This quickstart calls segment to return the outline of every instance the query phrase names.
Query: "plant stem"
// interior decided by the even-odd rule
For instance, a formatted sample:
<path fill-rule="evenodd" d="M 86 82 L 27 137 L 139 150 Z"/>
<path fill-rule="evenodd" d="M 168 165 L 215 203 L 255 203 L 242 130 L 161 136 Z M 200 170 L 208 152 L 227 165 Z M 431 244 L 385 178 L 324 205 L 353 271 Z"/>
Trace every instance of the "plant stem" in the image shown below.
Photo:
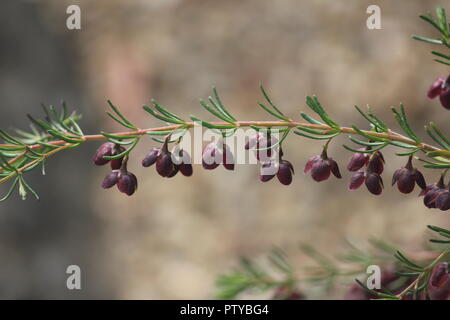
<path fill-rule="evenodd" d="M 327 125 L 323 125 L 291 121 L 238 121 L 234 123 L 238 127 L 248 127 L 252 126 L 267 127 L 297 127 L 299 126 L 312 129 L 329 130 L 333 130 L 335 129 Z M 444 151 L 441 149 L 425 143 L 418 143 L 411 139 L 392 131 L 386 133 L 361 130 L 365 134 L 378 138 L 382 138 L 391 141 L 402 142 L 427 151 Z M 167 131 L 174 130 L 185 127 L 186 128 L 191 128 L 200 124 L 193 122 L 187 122 L 184 124 L 178 124 L 160 127 L 144 129 L 138 129 L 138 130 L 114 133 L 115 136 L 142 135 L 146 134 L 148 132 Z M 81 137 L 81 141 L 93 141 L 106 139 L 106 137 L 100 134 L 96 135 L 86 135 Z M 354 134 L 358 134 L 353 128 L 347 127 L 341 127 L 340 130 L 343 133 Z M 46 143 L 52 145 L 63 145 L 69 143 L 60 139 Z M 38 144 L 27 146 L 31 149 L 37 149 L 42 148 L 42 145 Z M 0 144 L 0 147 L 7 148 L 16 148 L 16 145 Z M 226 122 L 210 122 L 214 125 L 230 125 Z"/>

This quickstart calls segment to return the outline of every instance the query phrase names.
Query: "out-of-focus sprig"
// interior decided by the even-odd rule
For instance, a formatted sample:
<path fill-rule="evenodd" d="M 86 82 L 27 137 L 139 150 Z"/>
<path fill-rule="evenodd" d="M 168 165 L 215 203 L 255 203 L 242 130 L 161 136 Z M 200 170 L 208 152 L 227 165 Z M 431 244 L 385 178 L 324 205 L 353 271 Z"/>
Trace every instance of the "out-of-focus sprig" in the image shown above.
<path fill-rule="evenodd" d="M 284 295 L 289 296 L 297 292 L 295 276 L 294 277 L 293 269 L 282 250 L 278 249 L 272 250 L 268 257 L 269 265 L 266 267 L 258 263 L 247 258 L 241 258 L 240 267 L 235 269 L 232 273 L 222 275 L 217 278 L 216 285 L 217 291 L 216 295 L 218 299 L 233 299 L 245 292 L 264 292 L 276 289 L 281 289 Z M 282 276 L 274 277 L 274 272 Z"/>
<path fill-rule="evenodd" d="M 430 239 L 430 242 L 444 244 L 448 245 L 433 260 L 425 265 L 421 265 L 420 262 L 414 262 L 400 251 L 396 251 L 395 256 L 404 271 L 396 272 L 400 276 L 409 279 L 408 284 L 398 293 L 394 293 L 384 290 L 376 291 L 370 289 L 360 281 L 356 280 L 359 285 L 368 292 L 376 297 L 386 300 L 415 299 L 434 299 L 433 295 L 446 299 L 450 294 L 450 280 L 448 274 L 448 263 L 450 259 L 450 246 L 450 230 L 435 226 L 428 226 L 428 228 L 445 239 Z M 436 269 L 440 263 L 443 263 L 442 267 L 447 269 L 440 274 L 436 276 Z M 437 281 L 441 282 L 438 287 L 433 283 Z"/>
<path fill-rule="evenodd" d="M 294 270 L 285 254 L 281 255 L 281 263 L 277 261 L 280 250 L 279 248 L 268 255 L 270 263 L 266 265 L 246 258 L 242 259 L 241 266 L 230 273 L 218 277 L 216 283 L 217 297 L 224 299 L 236 299 L 243 293 L 272 293 L 273 298 L 279 298 L 278 292 L 291 292 L 296 297 L 301 299 L 323 297 L 328 295 L 357 277 L 355 284 L 349 286 L 345 293 L 340 296 L 344 299 L 360 299 L 364 300 L 373 299 L 398 300 L 403 299 L 444 299 L 450 296 L 450 279 L 448 275 L 448 269 L 444 268 L 450 260 L 450 246 L 443 250 L 437 246 L 426 247 L 424 251 L 408 253 L 413 259 L 407 257 L 394 246 L 379 239 L 371 239 L 369 243 L 371 247 L 359 248 L 347 241 L 348 249 L 344 253 L 331 257 L 325 255 L 320 251 L 309 245 L 305 244 L 300 245 L 302 252 L 316 263 L 298 271 Z M 368 268 L 375 266 L 380 266 L 380 280 L 381 288 L 374 290 L 368 288 L 365 282 L 372 272 Z M 433 244 L 450 244 L 450 231 L 439 227 L 429 226 L 431 230 L 444 237 L 444 239 L 430 239 Z M 286 299 L 292 296 L 287 295 L 281 298 Z"/>
<path fill-rule="evenodd" d="M 439 33 L 439 38 L 432 38 L 414 35 L 412 37 L 417 40 L 426 42 L 428 43 L 441 45 L 445 47 L 446 49 L 450 49 L 450 26 L 447 20 L 445 9 L 441 7 L 436 7 L 436 17 L 434 17 L 430 14 L 424 15 L 420 15 L 421 20 L 422 19 L 434 27 Z M 438 58 L 432 59 L 439 63 L 450 66 L 450 55 L 438 52 L 433 50 L 431 53 Z"/>

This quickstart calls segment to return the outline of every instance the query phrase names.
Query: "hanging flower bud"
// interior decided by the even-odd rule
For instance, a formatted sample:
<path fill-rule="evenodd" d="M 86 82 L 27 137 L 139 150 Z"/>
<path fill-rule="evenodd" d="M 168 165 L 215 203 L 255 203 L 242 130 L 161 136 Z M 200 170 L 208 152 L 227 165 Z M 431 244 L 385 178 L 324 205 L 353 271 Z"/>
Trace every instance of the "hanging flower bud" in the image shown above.
<path fill-rule="evenodd" d="M 170 173 L 165 177 L 170 178 L 171 178 L 175 176 L 179 171 L 179 165 L 175 165 L 174 163 L 173 168 L 173 169 L 171 173 Z"/>
<path fill-rule="evenodd" d="M 254 137 L 250 138 L 248 142 L 245 145 L 245 149 L 248 150 L 255 148 L 256 159 L 261 162 L 266 162 L 271 160 L 272 154 L 272 146 L 278 142 L 278 139 L 268 132 L 264 133 L 258 132 Z"/>
<path fill-rule="evenodd" d="M 384 162 L 385 164 L 384 158 L 381 152 L 380 151 L 376 151 L 370 156 L 367 167 L 368 169 L 368 171 L 376 173 L 379 175 L 381 175 L 384 169 Z"/>
<path fill-rule="evenodd" d="M 367 163 L 369 159 L 369 155 L 366 153 L 354 153 L 351 158 L 347 166 L 347 169 L 352 172 L 353 172 L 357 171 L 367 164 Z M 359 150 L 365 151 L 368 149 L 366 148 L 360 148 Z"/>
<path fill-rule="evenodd" d="M 264 134 L 260 132 L 258 132 L 255 136 L 251 137 L 246 143 L 245 145 L 245 149 L 248 150 L 253 149 L 256 145 L 258 141 L 264 137 Z"/>
<path fill-rule="evenodd" d="M 161 149 L 159 148 L 153 148 L 146 156 L 142 161 L 143 168 L 144 167 L 149 167 L 153 165 L 156 161 L 161 151 Z"/>
<path fill-rule="evenodd" d="M 436 265 L 433 269 L 430 280 L 430 284 L 435 287 L 442 287 L 449 279 L 449 274 L 448 263 L 446 262 L 441 262 Z"/>
<path fill-rule="evenodd" d="M 222 155 L 223 153 L 223 160 L 222 158 L 223 164 L 223 166 L 228 170 L 234 170 L 235 165 L 234 162 L 234 158 L 233 154 L 230 149 L 228 145 L 224 144 L 223 145 L 223 150 Z"/>
<path fill-rule="evenodd" d="M 436 208 L 441 209 L 439 210 L 445 211 L 450 209 L 450 191 L 446 190 L 444 190 L 438 194 L 435 200 L 435 202 Z"/>
<path fill-rule="evenodd" d="M 364 182 L 365 180 L 365 173 L 362 171 L 357 171 L 359 172 L 355 172 L 351 177 L 350 183 L 348 189 L 351 190 L 355 190 L 359 188 Z"/>
<path fill-rule="evenodd" d="M 368 172 L 365 179 L 365 184 L 367 188 L 371 193 L 375 195 L 379 195 L 382 193 L 383 187 L 383 183 L 382 179 L 380 175 L 374 172 Z"/>
<path fill-rule="evenodd" d="M 290 185 L 292 182 L 292 176 L 294 173 L 294 169 L 292 165 L 289 161 L 285 160 L 281 160 L 279 164 L 279 168 L 277 173 L 277 177 L 280 182 L 284 185 Z"/>
<path fill-rule="evenodd" d="M 326 151 L 328 143 L 323 150 L 322 154 L 311 157 L 308 161 L 305 166 L 304 172 L 305 174 L 311 171 L 311 175 L 314 180 L 318 182 L 323 181 L 328 179 L 331 173 L 337 178 L 341 179 L 341 175 L 339 170 L 338 165 L 331 157 L 329 158 Z"/>
<path fill-rule="evenodd" d="M 182 162 L 179 166 L 178 164 L 179 170 L 184 176 L 188 177 L 192 175 L 193 173 L 193 169 L 190 155 L 186 151 L 182 150 L 181 151 L 181 156 Z"/>
<path fill-rule="evenodd" d="M 167 177 L 173 173 L 174 169 L 174 165 L 172 161 L 172 156 L 170 152 L 168 151 L 167 146 L 167 141 L 163 146 L 160 153 L 157 158 L 156 163 L 156 172 L 163 177 Z"/>
<path fill-rule="evenodd" d="M 119 172 L 120 171 L 114 170 L 106 176 L 102 183 L 102 187 L 105 189 L 107 189 L 112 187 L 117 184 Z"/>
<path fill-rule="evenodd" d="M 420 188 L 425 189 L 426 187 L 426 183 L 422 173 L 412 166 L 412 156 L 410 156 L 407 163 L 404 168 L 397 169 L 394 173 L 392 181 L 392 185 L 397 184 L 399 191 L 406 194 L 411 193 L 414 189 L 416 183 Z"/>
<path fill-rule="evenodd" d="M 428 288 L 430 297 L 433 300 L 445 300 L 449 298 L 450 292 L 450 286 L 449 267 L 447 262 L 440 262 L 433 268 L 429 282 Z"/>
<path fill-rule="evenodd" d="M 125 170 L 120 172 L 119 175 L 118 179 L 117 184 L 119 191 L 128 195 L 129 196 L 133 195 L 137 189 L 137 185 L 138 185 L 136 176 L 125 169 Z"/>
<path fill-rule="evenodd" d="M 260 181 L 263 182 L 267 182 L 274 178 L 278 171 L 278 164 L 275 160 L 271 160 L 262 164 L 260 176 Z"/>
<path fill-rule="evenodd" d="M 212 170 L 218 167 L 219 166 L 222 159 L 220 150 L 217 148 L 217 144 L 214 142 L 210 142 L 205 148 L 203 152 L 202 159 L 202 164 L 204 169 L 208 170 Z"/>
<path fill-rule="evenodd" d="M 449 110 L 450 110 L 450 87 L 448 84 L 447 87 L 441 92 L 440 97 L 440 102 L 443 107 Z"/>
<path fill-rule="evenodd" d="M 110 142 L 106 142 L 99 147 L 95 153 L 93 157 L 93 160 L 94 164 L 99 166 L 107 164 L 110 160 L 104 159 L 104 156 L 112 156 L 115 144 Z"/>
<path fill-rule="evenodd" d="M 441 95 L 442 92 L 446 81 L 446 78 L 444 77 L 440 77 L 436 79 L 430 87 L 427 94 L 428 98 L 433 99 Z"/>
<path fill-rule="evenodd" d="M 427 185 L 425 189 L 423 189 L 419 196 L 424 196 L 424 200 L 423 201 L 425 206 L 428 208 L 433 209 L 431 208 L 436 208 L 436 200 L 439 195 L 446 190 L 444 182 L 444 178 L 442 174 L 438 182 L 434 184 Z"/>

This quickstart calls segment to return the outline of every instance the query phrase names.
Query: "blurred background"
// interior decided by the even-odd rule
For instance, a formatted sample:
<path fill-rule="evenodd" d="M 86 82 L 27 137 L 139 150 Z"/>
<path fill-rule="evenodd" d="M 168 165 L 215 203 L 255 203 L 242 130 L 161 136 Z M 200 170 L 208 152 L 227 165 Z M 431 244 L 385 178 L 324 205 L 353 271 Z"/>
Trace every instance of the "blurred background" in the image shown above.
<path fill-rule="evenodd" d="M 306 95 L 316 94 L 332 116 L 341 123 L 365 125 L 352 107 L 369 105 L 392 126 L 390 107 L 404 102 L 414 128 L 420 130 L 428 119 L 448 128 L 448 119 L 437 101 L 427 101 L 426 90 L 436 77 L 449 72 L 431 59 L 430 46 L 411 40 L 411 34 L 434 36 L 433 30 L 418 18 L 419 14 L 435 10 L 434 6 L 449 4 L 443 1 L 286 0 L 282 2 L 254 0 L 242 1 L 171 0 L 99 1 L 31 1 L 3 0 L 0 5 L 0 126 L 6 129 L 27 128 L 26 114 L 41 115 L 40 103 L 58 105 L 62 98 L 74 109 L 83 114 L 82 124 L 85 132 L 123 130 L 104 115 L 109 98 L 141 127 L 158 126 L 158 121 L 144 114 L 140 107 L 154 98 L 183 116 L 194 114 L 210 120 L 199 106 L 198 99 L 207 97 L 216 85 L 225 104 L 238 119 L 263 120 L 269 117 L 255 105 L 261 98 L 258 86 L 262 81 L 278 105 L 291 117 L 298 119 Z M 299 271 L 309 262 L 299 251 L 299 242 L 309 243 L 330 256 L 340 253 L 347 239 L 363 247 L 371 236 L 381 238 L 408 250 L 416 250 L 426 241 L 426 224 L 449 226 L 445 213 L 427 210 L 415 194 L 401 195 L 389 186 L 390 176 L 405 161 L 392 156 L 393 150 L 386 151 L 385 191 L 381 197 L 372 196 L 363 188 L 353 192 L 346 191 L 349 175 L 318 184 L 302 173 L 306 159 L 320 152 L 320 144 L 293 136 L 285 143 L 285 157 L 298 169 L 293 184 L 288 188 L 275 181 L 259 184 L 257 166 L 239 165 L 234 173 L 220 168 L 209 173 L 196 166 L 192 178 L 160 179 L 153 169 L 144 170 L 140 165 L 141 158 L 156 143 L 145 139 L 132 154 L 130 168 L 139 178 L 139 191 L 134 197 L 127 197 L 114 190 L 103 191 L 99 186 L 108 169 L 93 166 L 90 159 L 98 144 L 90 142 L 76 151 L 68 151 L 48 160 L 45 178 L 35 171 L 28 179 L 41 196 L 41 200 L 19 201 L 18 196 L 0 205 L 0 298 L 175 299 L 201 299 L 214 298 L 214 278 L 236 266 L 239 256 L 261 257 L 275 246 L 283 248 Z M 66 267 L 73 264 L 80 265 L 82 272 L 82 291 L 66 289 Z M 371 3 L 381 6 L 382 30 L 368 30 L 366 9 Z M 72 3 L 81 7 L 81 30 L 68 30 L 66 9 Z M 346 141 L 343 136 L 331 146 L 330 155 L 339 161 L 343 173 L 350 154 L 340 146 Z M 338 298 L 344 295 L 339 291 L 325 298 Z M 429 179 L 435 179 L 435 172 L 427 172 Z M 8 186 L 0 186 L 3 194 Z"/>

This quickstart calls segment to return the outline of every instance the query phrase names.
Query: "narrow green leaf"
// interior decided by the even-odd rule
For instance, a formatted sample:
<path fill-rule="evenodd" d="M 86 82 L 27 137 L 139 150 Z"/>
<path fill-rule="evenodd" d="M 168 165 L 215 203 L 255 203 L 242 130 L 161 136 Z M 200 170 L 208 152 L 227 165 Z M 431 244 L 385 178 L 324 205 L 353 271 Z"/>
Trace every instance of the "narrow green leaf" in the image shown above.
<path fill-rule="evenodd" d="M 167 117 L 171 118 L 178 121 L 182 123 L 185 123 L 183 119 L 171 112 L 166 108 L 159 104 L 156 100 L 152 99 L 152 103 L 154 106 L 159 112 Z"/>
<path fill-rule="evenodd" d="M 380 147 L 373 148 L 369 150 L 357 150 L 347 146 L 348 145 L 343 145 L 343 147 L 349 151 L 356 153 L 373 153 L 382 149 L 388 145 L 388 143 L 385 143 L 379 146 Z"/>
<path fill-rule="evenodd" d="M 294 131 L 295 134 L 308 138 L 316 140 L 328 140 L 334 137 L 335 137 L 341 133 L 339 131 L 333 134 L 317 136 L 315 136 L 305 133 L 298 131 Z"/>
<path fill-rule="evenodd" d="M 107 100 L 108 103 L 112 110 L 121 118 L 124 123 L 131 127 L 133 127 L 133 129 L 138 129 L 124 116 L 123 115 L 115 105 L 114 106 L 110 100 Z"/>
<path fill-rule="evenodd" d="M 439 25 L 439 28 L 444 36 L 447 38 L 448 38 L 449 34 L 449 25 L 447 21 L 445 10 L 443 7 L 437 7 L 436 9 L 436 13 Z"/>
<path fill-rule="evenodd" d="M 285 120 L 288 120 L 288 118 L 277 108 L 268 95 L 265 90 L 263 86 L 261 85 L 260 84 L 260 89 L 262 92 L 264 96 L 267 101 L 272 107 L 276 112 L 277 113 L 281 116 L 285 118 Z"/>
<path fill-rule="evenodd" d="M 229 125 L 214 125 L 205 121 L 201 120 L 198 118 L 194 116 L 189 117 L 195 122 L 196 122 L 205 127 L 212 129 L 220 129 L 218 130 L 225 129 L 232 129 L 236 127 L 236 126 L 231 124 Z"/>
<path fill-rule="evenodd" d="M 104 156 L 103 158 L 107 160 L 111 160 L 118 159 L 122 158 L 127 155 L 135 148 L 139 141 L 139 139 L 135 139 L 137 140 L 134 140 L 130 147 L 123 152 L 117 155 L 113 156 Z"/>
<path fill-rule="evenodd" d="M 303 118 L 307 121 L 312 124 L 322 125 L 326 125 L 325 124 L 317 120 L 302 112 L 300 114 L 302 117 Z"/>
<path fill-rule="evenodd" d="M 277 113 L 271 110 L 266 106 L 263 104 L 259 102 L 257 104 L 267 112 L 277 118 L 284 121 L 288 121 L 288 119 L 284 116 Z"/>
<path fill-rule="evenodd" d="M 443 42 L 442 41 L 438 39 L 434 39 L 420 36 L 414 35 L 411 37 L 416 40 L 425 42 L 433 44 L 441 44 L 442 46 Z"/>
<path fill-rule="evenodd" d="M 231 120 L 236 121 L 236 120 L 227 110 L 224 106 L 220 98 L 219 97 L 218 93 L 215 87 L 213 87 L 213 94 L 215 98 L 217 103 L 217 107 L 231 119 Z"/>
<path fill-rule="evenodd" d="M 146 111 L 152 115 L 153 117 L 158 118 L 158 119 L 168 123 L 180 124 L 184 124 L 184 122 L 181 122 L 175 119 L 164 116 L 157 113 L 148 106 L 144 105 L 143 108 Z"/>
<path fill-rule="evenodd" d="M 450 60 L 450 55 L 448 55 L 434 51 L 430 52 L 434 55 L 439 56 L 439 57 L 444 58 Z"/>
<path fill-rule="evenodd" d="M 4 197 L 0 199 L 0 202 L 2 202 L 6 200 L 11 196 L 19 181 L 19 180 L 20 179 L 16 178 L 13 183 L 12 183 L 10 188 Z"/>

